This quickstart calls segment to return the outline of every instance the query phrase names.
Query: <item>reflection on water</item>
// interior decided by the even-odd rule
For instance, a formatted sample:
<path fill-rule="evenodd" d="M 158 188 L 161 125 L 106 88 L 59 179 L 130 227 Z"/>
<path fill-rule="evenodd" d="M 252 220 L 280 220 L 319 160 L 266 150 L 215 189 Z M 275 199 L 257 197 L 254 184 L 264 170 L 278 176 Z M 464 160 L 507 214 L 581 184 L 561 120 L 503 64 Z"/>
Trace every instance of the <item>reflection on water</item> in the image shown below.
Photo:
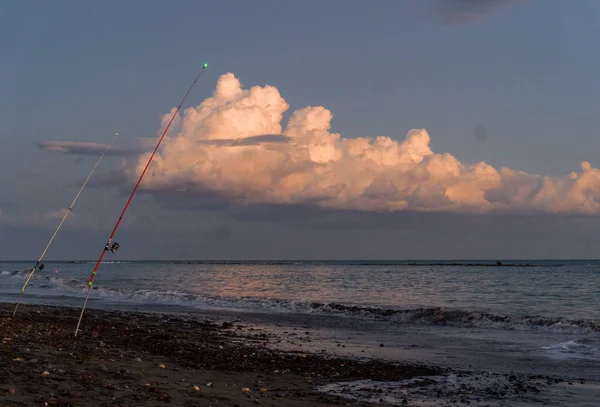
<path fill-rule="evenodd" d="M 463 310 L 477 310 L 502 315 L 518 315 L 600 320 L 599 294 L 600 290 L 600 262 L 537 262 L 538 267 L 470 267 L 436 265 L 370 264 L 357 264 L 353 262 L 294 262 L 231 264 L 219 264 L 152 262 L 107 263 L 102 265 L 97 278 L 96 288 L 117 294 L 153 293 L 153 297 L 180 295 L 203 297 L 243 298 L 316 301 L 400 309 L 406 308 L 441 307 Z M 47 263 L 46 271 L 37 273 L 30 289 L 38 294 L 50 295 L 57 290 L 76 293 L 84 289 L 91 264 L 82 263 Z M 24 281 L 24 275 L 13 275 L 18 270 L 27 270 L 29 263 L 0 263 L 0 295 L 14 292 Z"/>

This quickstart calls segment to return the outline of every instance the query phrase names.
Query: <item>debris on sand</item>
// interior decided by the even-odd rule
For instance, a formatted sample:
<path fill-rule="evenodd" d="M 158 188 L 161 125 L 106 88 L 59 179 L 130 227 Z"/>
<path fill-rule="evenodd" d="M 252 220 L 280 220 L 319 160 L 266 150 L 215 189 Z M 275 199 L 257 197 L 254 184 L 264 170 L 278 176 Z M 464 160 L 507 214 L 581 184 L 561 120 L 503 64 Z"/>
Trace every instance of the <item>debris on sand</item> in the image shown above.
<path fill-rule="evenodd" d="M 0 331 L 4 337 L 0 344 L 0 359 L 13 362 L 0 364 L 0 398 L 10 398 L 9 405 L 96 406 L 101 405 L 119 406 L 140 405 L 151 407 L 168 405 L 197 406 L 237 405 L 244 406 L 264 403 L 260 399 L 277 400 L 277 405 L 325 407 L 329 405 L 315 389 L 324 381 L 364 378 L 380 380 L 401 380 L 413 377 L 439 373 L 440 369 L 414 364 L 399 364 L 373 360 L 361 361 L 311 354 L 273 350 L 268 345 L 271 338 L 261 334 L 245 333 L 229 324 L 183 316 L 158 318 L 154 314 L 97 310 L 85 316 L 86 329 L 73 337 L 73 322 L 78 316 L 78 310 L 60 307 L 23 305 L 18 319 L 10 318 L 12 305 L 0 303 Z M 201 391 L 199 383 L 206 383 L 206 391 Z M 316 379 L 314 383 L 306 381 L 309 376 Z"/>

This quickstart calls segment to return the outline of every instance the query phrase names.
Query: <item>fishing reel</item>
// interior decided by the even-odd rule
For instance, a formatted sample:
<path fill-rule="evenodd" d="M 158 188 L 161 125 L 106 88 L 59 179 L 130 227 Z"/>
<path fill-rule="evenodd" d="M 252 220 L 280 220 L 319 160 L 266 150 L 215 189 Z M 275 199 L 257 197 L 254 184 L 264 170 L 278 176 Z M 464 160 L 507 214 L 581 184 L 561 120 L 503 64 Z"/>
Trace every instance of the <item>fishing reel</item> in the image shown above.
<path fill-rule="evenodd" d="M 36 266 L 41 272 L 45 267 L 45 266 L 42 262 L 42 264 L 36 264 Z"/>
<path fill-rule="evenodd" d="M 113 253 L 115 253 L 118 249 L 120 247 L 119 243 L 116 242 L 111 245 L 111 244 L 110 240 L 109 243 L 108 241 L 105 247 L 105 250 L 109 250 Z"/>

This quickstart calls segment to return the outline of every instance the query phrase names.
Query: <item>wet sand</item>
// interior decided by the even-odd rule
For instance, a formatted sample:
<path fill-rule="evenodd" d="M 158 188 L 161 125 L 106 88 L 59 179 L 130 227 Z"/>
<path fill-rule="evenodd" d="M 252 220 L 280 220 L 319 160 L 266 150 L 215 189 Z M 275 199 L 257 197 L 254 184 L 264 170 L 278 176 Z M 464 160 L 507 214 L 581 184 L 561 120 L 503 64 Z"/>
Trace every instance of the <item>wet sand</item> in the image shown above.
<path fill-rule="evenodd" d="M 86 311 L 78 338 L 73 337 L 79 309 L 21 305 L 15 319 L 11 318 L 14 304 L 0 304 L 0 406 L 254 406 L 321 406 L 342 405 L 369 406 L 368 402 L 358 402 L 327 395 L 317 390 L 319 386 L 358 380 L 401 381 L 416 377 L 442 374 L 442 369 L 416 364 L 402 364 L 373 360 L 364 361 L 302 352 L 274 350 L 267 345 L 277 339 L 266 333 L 247 330 L 240 324 L 170 315 L 107 311 L 94 309 Z"/>

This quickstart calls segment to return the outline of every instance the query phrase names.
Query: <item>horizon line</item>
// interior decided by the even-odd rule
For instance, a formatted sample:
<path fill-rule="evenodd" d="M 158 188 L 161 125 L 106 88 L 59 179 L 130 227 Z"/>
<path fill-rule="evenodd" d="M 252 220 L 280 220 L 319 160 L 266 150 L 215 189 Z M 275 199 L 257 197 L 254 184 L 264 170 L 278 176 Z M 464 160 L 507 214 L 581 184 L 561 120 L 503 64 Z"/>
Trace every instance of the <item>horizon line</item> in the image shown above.
<path fill-rule="evenodd" d="M 207 263 L 214 262 L 355 262 L 359 261 L 366 262 L 455 262 L 467 261 L 472 262 L 476 261 L 485 262 L 493 262 L 538 261 L 600 261 L 600 258 L 503 258 L 467 258 L 439 259 L 432 258 L 428 259 L 124 259 L 103 261 L 104 263 L 117 262 L 203 262 Z M 96 262 L 98 259 L 57 259 L 55 260 L 46 260 L 46 262 Z M 30 262 L 33 260 L 4 260 L 0 259 L 1 263 L 20 262 Z"/>

